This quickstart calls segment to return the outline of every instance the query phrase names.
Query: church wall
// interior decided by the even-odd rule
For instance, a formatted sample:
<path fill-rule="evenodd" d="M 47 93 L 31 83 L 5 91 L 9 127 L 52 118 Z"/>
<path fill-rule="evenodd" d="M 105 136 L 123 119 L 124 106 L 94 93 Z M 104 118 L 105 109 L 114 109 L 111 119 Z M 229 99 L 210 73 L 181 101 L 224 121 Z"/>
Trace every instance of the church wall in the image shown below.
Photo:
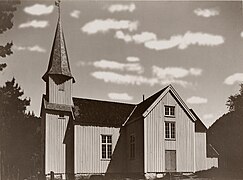
<path fill-rule="evenodd" d="M 101 152 L 101 135 L 112 135 L 112 152 L 114 153 L 120 134 L 120 128 L 107 127 L 87 126 L 83 126 L 75 125 L 74 130 L 74 166 L 74 170 L 75 174 L 103 174 L 107 173 L 109 166 L 109 173 L 118 172 L 123 167 L 110 167 L 110 164 L 112 164 L 113 160 L 102 159 Z M 117 166 L 122 166 L 122 163 L 119 164 L 114 164 Z"/>
<path fill-rule="evenodd" d="M 50 76 L 49 78 L 49 102 L 51 103 L 64 104 L 68 105 L 72 105 L 72 79 L 66 80 L 68 81 L 63 82 L 63 84 L 59 84 L 59 86 Z M 59 87 L 62 86 L 64 87 Z"/>
<path fill-rule="evenodd" d="M 46 114 L 45 131 L 45 174 L 51 173 L 49 172 L 52 171 L 56 174 L 64 174 L 65 172 L 65 168 L 66 160 L 65 155 L 66 157 L 65 146 L 66 146 L 63 142 L 68 122 L 69 117 L 67 116 L 66 116 L 59 118 L 57 114 L 48 114 L 50 113 Z"/>
<path fill-rule="evenodd" d="M 176 151 L 176 172 L 194 172 L 195 168 L 195 148 L 195 124 L 188 116 L 178 102 L 174 97 L 170 91 L 155 105 L 155 106 L 151 111 L 145 118 L 144 123 L 144 134 L 145 162 L 145 172 L 152 173 L 159 173 L 166 172 L 165 155 L 166 150 L 172 151 L 170 150 Z M 165 140 L 165 122 L 171 122 L 169 121 L 175 122 L 176 130 L 176 138 L 173 140 Z M 164 106 L 166 105 L 175 106 L 175 117 L 165 117 Z"/>

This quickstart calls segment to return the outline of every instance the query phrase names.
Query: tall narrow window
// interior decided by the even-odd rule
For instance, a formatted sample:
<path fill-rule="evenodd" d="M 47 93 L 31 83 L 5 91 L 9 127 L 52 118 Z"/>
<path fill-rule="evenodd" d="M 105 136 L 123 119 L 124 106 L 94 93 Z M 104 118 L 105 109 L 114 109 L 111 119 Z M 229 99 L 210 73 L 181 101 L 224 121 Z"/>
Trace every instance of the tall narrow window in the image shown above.
<path fill-rule="evenodd" d="M 176 131 L 175 122 L 165 122 L 165 138 L 168 139 L 175 140 L 176 136 L 175 132 L 176 134 Z"/>
<path fill-rule="evenodd" d="M 101 153 L 102 159 L 109 159 L 107 160 L 111 159 L 112 151 L 112 136 L 110 135 L 101 135 L 101 151 L 102 151 Z"/>
<path fill-rule="evenodd" d="M 131 135 L 130 136 L 130 159 L 135 159 L 135 135 L 133 134 Z"/>
<path fill-rule="evenodd" d="M 165 116 L 169 116 L 174 117 L 175 115 L 175 106 L 165 106 L 164 110 L 165 114 Z"/>

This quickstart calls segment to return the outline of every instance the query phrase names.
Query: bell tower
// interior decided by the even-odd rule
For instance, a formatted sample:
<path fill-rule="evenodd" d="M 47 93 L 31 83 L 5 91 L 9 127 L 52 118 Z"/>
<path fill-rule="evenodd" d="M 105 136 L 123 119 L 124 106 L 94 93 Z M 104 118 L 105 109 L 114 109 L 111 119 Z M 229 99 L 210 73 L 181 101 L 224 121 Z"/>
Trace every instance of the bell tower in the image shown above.
<path fill-rule="evenodd" d="M 75 81 L 71 73 L 67 51 L 63 32 L 61 23 L 60 6 L 60 2 L 56 3 L 58 7 L 58 18 L 55 35 L 53 43 L 48 67 L 46 72 L 43 76 L 42 78 L 46 83 L 46 98 L 49 103 L 72 105 L 72 85 Z"/>
<path fill-rule="evenodd" d="M 58 19 L 52 47 L 50 55 L 48 67 L 45 73 L 42 78 L 45 82 L 46 86 L 46 93 L 43 97 L 42 102 L 41 112 L 42 134 L 42 154 L 43 159 L 42 161 L 43 173 L 46 177 L 50 176 L 51 172 L 55 175 L 62 175 L 62 178 L 65 179 L 71 174 L 73 174 L 73 161 L 72 156 L 73 142 L 66 143 L 65 139 L 67 132 L 70 128 L 72 129 L 72 123 L 73 119 L 72 110 L 73 105 L 72 98 L 72 86 L 75 81 L 72 75 L 67 52 L 63 31 L 61 23 L 60 6 L 60 0 L 55 4 L 58 8 Z"/>

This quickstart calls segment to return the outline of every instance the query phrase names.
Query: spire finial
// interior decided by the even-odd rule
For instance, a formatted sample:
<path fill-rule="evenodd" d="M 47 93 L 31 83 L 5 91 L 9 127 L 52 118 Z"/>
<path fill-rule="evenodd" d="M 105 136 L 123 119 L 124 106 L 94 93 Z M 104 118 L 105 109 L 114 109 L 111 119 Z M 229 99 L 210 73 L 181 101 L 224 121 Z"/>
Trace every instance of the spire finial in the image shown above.
<path fill-rule="evenodd" d="M 58 8 L 58 17 L 60 20 L 60 6 L 61 0 L 56 0 L 55 3 L 55 4 Z"/>

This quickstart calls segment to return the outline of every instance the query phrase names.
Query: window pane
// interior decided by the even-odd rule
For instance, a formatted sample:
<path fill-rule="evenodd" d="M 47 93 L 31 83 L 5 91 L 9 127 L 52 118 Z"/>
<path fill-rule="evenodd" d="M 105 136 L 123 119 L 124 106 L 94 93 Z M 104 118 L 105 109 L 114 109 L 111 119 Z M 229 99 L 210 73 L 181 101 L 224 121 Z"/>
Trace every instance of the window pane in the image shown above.
<path fill-rule="evenodd" d="M 165 122 L 165 138 L 170 138 L 170 136 L 169 123 L 167 122 Z"/>
<path fill-rule="evenodd" d="M 108 145 L 107 148 L 108 146 L 108 158 L 111 158 L 112 152 L 112 145 Z"/>
<path fill-rule="evenodd" d="M 171 106 L 170 109 L 170 115 L 173 116 L 175 115 L 175 107 Z"/>
<path fill-rule="evenodd" d="M 111 136 L 107 136 L 107 143 L 112 143 L 112 137 Z"/>
<path fill-rule="evenodd" d="M 165 106 L 165 115 L 169 115 L 169 106 Z"/>
<path fill-rule="evenodd" d="M 171 138 L 175 138 L 175 123 L 171 123 Z"/>
<path fill-rule="evenodd" d="M 102 143 L 102 158 L 105 159 L 106 157 L 106 145 L 103 145 Z"/>
<path fill-rule="evenodd" d="M 104 135 L 102 135 L 102 143 L 106 143 L 106 136 Z"/>

